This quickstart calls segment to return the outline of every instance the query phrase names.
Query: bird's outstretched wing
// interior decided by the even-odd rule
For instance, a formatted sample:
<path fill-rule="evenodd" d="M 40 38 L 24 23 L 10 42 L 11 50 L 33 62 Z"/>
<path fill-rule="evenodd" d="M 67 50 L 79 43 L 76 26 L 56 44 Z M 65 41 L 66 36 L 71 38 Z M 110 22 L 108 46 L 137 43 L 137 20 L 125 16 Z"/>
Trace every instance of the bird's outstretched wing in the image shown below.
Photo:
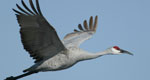
<path fill-rule="evenodd" d="M 95 17 L 94 24 L 93 22 L 93 18 L 91 15 L 89 22 L 89 26 L 86 20 L 84 20 L 83 25 L 84 26 L 83 28 L 81 24 L 78 25 L 79 30 L 74 29 L 74 32 L 68 34 L 64 37 L 63 42 L 65 45 L 66 46 L 71 47 L 69 46 L 79 47 L 81 43 L 85 41 L 86 40 L 87 40 L 92 37 L 92 36 L 96 31 L 97 26 L 98 22 L 98 16 Z"/>
<path fill-rule="evenodd" d="M 21 28 L 20 30 L 22 42 L 25 50 L 29 52 L 30 56 L 34 58 L 32 59 L 36 59 L 35 62 L 41 61 L 41 60 L 50 58 L 52 57 L 61 51 L 66 49 L 60 40 L 55 30 L 46 20 L 42 14 L 40 9 L 38 0 L 36 0 L 36 9 L 35 7 L 32 1 L 33 0 L 29 0 L 30 5 L 32 9 L 32 10 L 27 7 L 23 0 L 22 1 L 22 5 L 23 5 L 25 9 L 22 9 L 17 3 L 16 5 L 17 7 L 20 11 L 13 9 L 17 14 L 16 14 L 18 22 Z"/>

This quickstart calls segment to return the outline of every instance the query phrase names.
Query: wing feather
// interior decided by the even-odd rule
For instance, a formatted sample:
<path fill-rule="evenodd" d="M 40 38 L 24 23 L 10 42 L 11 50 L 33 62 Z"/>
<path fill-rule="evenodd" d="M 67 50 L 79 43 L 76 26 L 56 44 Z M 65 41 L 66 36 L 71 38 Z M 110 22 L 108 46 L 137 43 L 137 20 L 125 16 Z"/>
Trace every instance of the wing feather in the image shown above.
<path fill-rule="evenodd" d="M 13 10 L 13 11 L 19 14 L 24 15 L 26 15 L 14 9 Z"/>
<path fill-rule="evenodd" d="M 93 18 L 91 15 L 89 22 L 89 29 L 86 21 L 85 19 L 83 23 L 85 30 L 83 30 L 83 26 L 82 28 L 81 23 L 80 25 L 79 23 L 80 27 L 78 25 L 79 30 L 74 29 L 76 30 L 75 31 L 66 35 L 63 40 L 64 45 L 67 47 L 73 46 L 77 47 L 81 46 L 79 45 L 86 40 L 90 39 L 92 36 L 96 31 L 98 20 L 98 16 L 95 17 L 95 21 L 93 26 Z"/>
<path fill-rule="evenodd" d="M 83 29 L 81 24 L 79 24 L 78 27 L 80 30 L 85 30 Z"/>
<path fill-rule="evenodd" d="M 25 50 L 29 52 L 30 56 L 34 58 L 32 59 L 36 59 L 35 62 L 38 62 L 42 60 L 50 58 L 54 56 L 60 52 L 66 49 L 60 40 L 55 30 L 47 21 L 43 16 L 40 9 L 39 5 L 38 0 L 36 0 L 37 12 L 33 4 L 32 0 L 29 0 L 31 8 L 32 8 L 33 12 L 29 9 L 23 1 L 23 0 L 22 1 L 22 3 L 25 8 L 28 11 L 23 10 L 19 5 L 17 6 L 18 8 L 21 12 L 17 11 L 18 10 L 12 9 L 18 14 L 16 14 L 18 22 L 21 28 L 20 30 L 21 38 L 23 45 Z"/>
<path fill-rule="evenodd" d="M 24 10 L 17 4 L 16 3 L 17 8 L 23 12 L 28 15 L 31 15 L 29 13 Z"/>
<path fill-rule="evenodd" d="M 89 27 L 91 31 L 93 27 L 93 17 L 92 16 L 90 17 L 89 26 Z"/>
<path fill-rule="evenodd" d="M 23 0 L 22 1 L 21 0 L 22 4 L 26 10 L 33 14 L 34 15 L 35 15 L 26 5 Z"/>
<path fill-rule="evenodd" d="M 32 0 L 29 0 L 29 2 L 33 11 L 34 11 L 37 15 L 38 13 L 35 8 L 33 3 Z"/>
<path fill-rule="evenodd" d="M 88 25 L 86 19 L 83 24 L 85 29 L 88 30 Z"/>
<path fill-rule="evenodd" d="M 36 0 L 37 9 L 40 15 L 43 15 L 40 8 L 38 0 Z"/>
<path fill-rule="evenodd" d="M 98 15 L 97 17 L 96 15 L 95 20 L 93 28 L 93 31 L 97 31 L 96 30 L 98 23 Z"/>
<path fill-rule="evenodd" d="M 74 32 L 80 32 L 78 30 L 74 29 Z"/>

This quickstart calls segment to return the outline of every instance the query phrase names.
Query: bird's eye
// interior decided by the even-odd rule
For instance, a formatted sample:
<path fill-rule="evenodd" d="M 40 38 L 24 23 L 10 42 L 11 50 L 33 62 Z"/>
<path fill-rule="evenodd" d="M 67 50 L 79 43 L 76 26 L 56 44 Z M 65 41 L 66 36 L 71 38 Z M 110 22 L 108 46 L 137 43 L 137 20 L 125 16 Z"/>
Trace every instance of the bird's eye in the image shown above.
<path fill-rule="evenodd" d="M 116 50 L 120 50 L 121 49 L 117 46 L 112 47 L 116 49 Z"/>

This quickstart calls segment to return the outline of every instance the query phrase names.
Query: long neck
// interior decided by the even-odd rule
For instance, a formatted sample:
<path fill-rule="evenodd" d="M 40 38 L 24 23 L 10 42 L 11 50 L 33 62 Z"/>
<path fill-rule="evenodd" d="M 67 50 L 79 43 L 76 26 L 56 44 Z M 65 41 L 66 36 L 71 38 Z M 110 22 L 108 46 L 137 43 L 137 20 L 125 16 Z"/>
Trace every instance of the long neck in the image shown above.
<path fill-rule="evenodd" d="M 85 53 L 83 56 L 83 60 L 86 60 L 98 58 L 98 57 L 109 54 L 109 50 L 105 50 L 105 51 L 94 53 Z"/>

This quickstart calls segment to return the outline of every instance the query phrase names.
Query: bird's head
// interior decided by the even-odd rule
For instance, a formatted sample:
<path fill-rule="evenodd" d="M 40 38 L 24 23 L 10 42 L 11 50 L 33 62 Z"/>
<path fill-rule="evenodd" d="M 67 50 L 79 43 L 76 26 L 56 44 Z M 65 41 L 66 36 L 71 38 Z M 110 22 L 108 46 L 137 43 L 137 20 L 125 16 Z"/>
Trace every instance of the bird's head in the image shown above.
<path fill-rule="evenodd" d="M 108 49 L 109 50 L 111 54 L 126 54 L 133 55 L 131 52 L 121 49 L 117 46 L 114 46 Z"/>

